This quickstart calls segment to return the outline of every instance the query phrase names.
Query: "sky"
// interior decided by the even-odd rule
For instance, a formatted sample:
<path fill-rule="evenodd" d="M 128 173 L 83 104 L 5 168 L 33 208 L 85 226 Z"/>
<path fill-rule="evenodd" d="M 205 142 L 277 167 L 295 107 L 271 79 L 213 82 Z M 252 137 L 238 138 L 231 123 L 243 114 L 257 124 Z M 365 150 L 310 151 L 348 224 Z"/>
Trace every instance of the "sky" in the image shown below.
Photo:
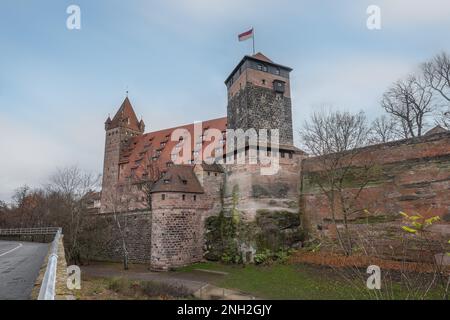
<path fill-rule="evenodd" d="M 127 91 L 137 114 L 145 120 L 147 132 L 226 115 L 226 88 L 223 81 L 244 55 L 252 53 L 251 41 L 237 42 L 237 35 L 254 26 L 256 48 L 275 62 L 292 67 L 291 82 L 294 129 L 295 134 L 310 113 L 326 105 L 342 110 L 356 111 L 364 110 L 371 119 L 383 113 L 379 99 L 390 84 L 417 69 L 420 64 L 442 51 L 450 52 L 450 0 L 342 0 L 338 1 L 312 0 L 128 0 L 71 0 L 1 0 L 0 10 L 0 200 L 9 201 L 14 190 L 23 185 L 38 187 L 44 184 L 55 169 L 75 165 L 88 172 L 101 173 L 104 153 L 104 122 L 109 114 L 113 116 L 125 97 Z M 69 30 L 66 26 L 68 5 L 79 5 L 81 12 L 81 30 Z M 368 5 L 378 5 L 381 11 L 381 30 L 369 30 L 366 25 Z"/>

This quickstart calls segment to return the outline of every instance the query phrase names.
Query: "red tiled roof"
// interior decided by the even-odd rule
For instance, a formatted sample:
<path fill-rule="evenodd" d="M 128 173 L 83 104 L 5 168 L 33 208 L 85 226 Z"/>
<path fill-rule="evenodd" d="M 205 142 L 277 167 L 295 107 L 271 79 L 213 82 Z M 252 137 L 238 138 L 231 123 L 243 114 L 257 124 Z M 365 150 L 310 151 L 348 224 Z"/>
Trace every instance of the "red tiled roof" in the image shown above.
<path fill-rule="evenodd" d="M 188 165 L 176 165 L 169 168 L 162 178 L 155 183 L 151 191 L 152 193 L 157 192 L 172 192 L 195 193 L 203 193 L 204 191 L 193 170 L 193 167 Z"/>
<path fill-rule="evenodd" d="M 131 178 L 135 181 L 138 180 L 155 180 L 155 171 L 158 176 L 166 171 L 172 165 L 172 159 L 171 155 L 173 150 L 180 141 L 171 141 L 171 134 L 176 129 L 185 129 L 191 134 L 191 150 L 195 150 L 194 124 L 190 124 L 148 133 L 130 138 L 127 143 L 123 146 L 119 163 L 120 167 L 120 174 L 119 178 L 121 182 Z M 224 133 L 226 129 L 227 117 L 204 121 L 202 124 L 203 131 L 207 129 L 217 129 Z M 203 141 L 202 146 L 202 150 L 213 141 Z M 191 159 L 194 160 L 194 155 L 191 153 Z M 226 147 L 224 142 L 223 147 Z"/>
<path fill-rule="evenodd" d="M 114 117 L 109 124 L 109 128 L 114 128 L 121 125 L 128 128 L 136 131 L 140 131 L 140 122 L 137 117 L 129 100 L 128 97 L 126 97 L 118 111 Z"/>
<path fill-rule="evenodd" d="M 257 53 L 252 56 L 252 57 L 259 60 L 271 63 L 273 63 L 273 61 L 271 60 L 266 56 L 260 52 Z"/>

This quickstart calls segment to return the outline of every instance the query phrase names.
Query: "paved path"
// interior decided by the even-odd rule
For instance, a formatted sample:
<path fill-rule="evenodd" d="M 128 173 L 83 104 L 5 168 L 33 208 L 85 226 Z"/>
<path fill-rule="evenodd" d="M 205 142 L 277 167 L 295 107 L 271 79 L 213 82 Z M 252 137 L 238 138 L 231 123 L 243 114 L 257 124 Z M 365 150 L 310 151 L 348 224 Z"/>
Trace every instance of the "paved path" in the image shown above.
<path fill-rule="evenodd" d="M 40 269 L 48 252 L 48 244 L 26 242 L 4 241 L 0 241 L 0 300 L 24 300 L 29 298 Z"/>

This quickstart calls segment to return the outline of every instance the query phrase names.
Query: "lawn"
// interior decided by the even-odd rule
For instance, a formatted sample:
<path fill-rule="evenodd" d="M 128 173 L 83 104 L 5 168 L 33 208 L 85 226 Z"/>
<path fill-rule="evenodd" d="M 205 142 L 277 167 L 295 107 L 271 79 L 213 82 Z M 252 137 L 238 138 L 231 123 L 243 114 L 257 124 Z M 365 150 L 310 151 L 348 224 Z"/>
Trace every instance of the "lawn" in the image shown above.
<path fill-rule="evenodd" d="M 351 282 L 344 280 L 342 274 L 330 268 L 303 264 L 273 264 L 269 266 L 263 266 L 249 265 L 244 267 L 209 262 L 196 264 L 177 270 L 181 272 L 191 272 L 197 269 L 219 271 L 229 273 L 222 276 L 214 277 L 213 283 L 218 286 L 230 289 L 239 290 L 261 298 L 274 299 L 299 299 L 303 300 L 320 299 L 376 299 L 375 291 L 366 289 L 365 278 Z M 407 299 L 407 291 L 398 283 L 394 283 L 386 288 L 376 292 L 380 296 L 386 297 L 390 296 L 396 299 Z M 439 298 L 438 292 L 432 291 L 428 297 Z"/>

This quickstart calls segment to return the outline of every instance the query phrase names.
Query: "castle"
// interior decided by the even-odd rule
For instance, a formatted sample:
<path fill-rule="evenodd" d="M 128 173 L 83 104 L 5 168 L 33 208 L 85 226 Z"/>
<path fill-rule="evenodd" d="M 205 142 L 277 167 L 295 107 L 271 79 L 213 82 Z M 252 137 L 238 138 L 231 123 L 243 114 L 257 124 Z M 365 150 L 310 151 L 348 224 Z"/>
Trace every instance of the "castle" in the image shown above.
<path fill-rule="evenodd" d="M 288 230 L 294 223 L 285 223 L 287 214 L 301 218 L 302 228 L 318 237 L 335 237 L 336 229 L 343 226 L 331 222 L 329 218 L 330 209 L 325 196 L 316 183 L 322 171 L 317 158 L 310 157 L 294 146 L 289 75 L 292 69 L 274 62 L 262 54 L 243 57 L 225 81 L 228 94 L 227 117 L 146 133 L 144 121 L 138 119 L 127 96 L 113 118 L 108 118 L 105 123 L 106 136 L 100 214 L 105 216 L 118 215 L 124 219 L 123 224 L 130 261 L 149 263 L 153 270 L 164 270 L 200 261 L 205 253 L 205 221 L 210 217 L 237 211 L 245 222 L 259 221 L 264 213 L 282 218 L 274 223 L 292 235 L 299 229 Z M 402 225 L 397 212 L 419 213 L 425 216 L 438 215 L 442 219 L 433 229 L 444 237 L 450 235 L 450 132 L 446 130 L 433 130 L 424 136 L 365 147 L 360 150 L 352 171 L 364 167 L 365 159 L 371 159 L 378 169 L 372 174 L 370 183 L 362 190 L 357 204 L 361 209 L 352 219 L 350 228 L 356 232 L 369 221 L 364 212 L 373 212 L 374 229 L 379 243 L 385 248 L 390 248 L 392 233 Z M 228 130 L 240 130 L 247 133 L 278 129 L 278 142 L 256 147 L 275 158 L 280 168 L 273 174 L 261 174 L 261 169 L 267 166 L 253 151 L 254 146 L 247 142 L 231 152 L 226 147 L 231 140 Z M 106 251 L 106 259 L 121 260 L 122 243 L 117 238 Z M 348 180 L 346 192 L 358 189 L 357 181 Z M 204 156 L 204 151 L 210 149 L 210 156 Z M 118 236 L 115 230 L 110 237 Z M 215 129 L 213 137 L 208 134 Z"/>
<path fill-rule="evenodd" d="M 138 120 L 128 97 L 124 101 L 113 118 L 108 118 L 105 123 L 106 137 L 100 214 L 118 213 L 134 217 L 127 223 L 136 225 L 130 228 L 139 232 L 131 232 L 130 249 L 131 260 L 149 262 L 154 270 L 162 270 L 199 261 L 203 256 L 205 219 L 222 211 L 229 211 L 238 196 L 238 208 L 244 219 L 250 221 L 255 218 L 256 211 L 261 209 L 280 208 L 296 213 L 299 193 L 300 161 L 306 155 L 293 145 L 293 133 L 289 74 L 292 69 L 274 62 L 262 54 L 243 57 L 225 81 L 228 92 L 227 117 L 204 121 L 199 129 L 197 123 L 146 133 L 143 120 Z M 226 149 L 227 129 L 242 129 L 245 133 L 249 130 L 277 129 L 279 142 L 268 146 L 266 150 L 279 158 L 279 168 L 275 175 L 260 175 L 261 161 L 250 161 L 251 147 L 246 143 L 243 149 L 229 154 Z M 215 136 L 212 154 L 215 159 L 231 157 L 235 160 L 241 157 L 246 161 L 223 161 L 227 164 L 211 163 L 202 158 L 203 151 L 212 145 L 213 141 L 206 140 L 206 132 L 212 129 L 220 131 L 220 137 Z M 177 157 L 186 156 L 178 153 L 184 143 L 190 144 L 191 153 L 188 157 L 188 163 L 176 164 Z M 182 130 L 189 138 L 182 136 L 174 140 L 172 136 L 176 130 Z"/>

